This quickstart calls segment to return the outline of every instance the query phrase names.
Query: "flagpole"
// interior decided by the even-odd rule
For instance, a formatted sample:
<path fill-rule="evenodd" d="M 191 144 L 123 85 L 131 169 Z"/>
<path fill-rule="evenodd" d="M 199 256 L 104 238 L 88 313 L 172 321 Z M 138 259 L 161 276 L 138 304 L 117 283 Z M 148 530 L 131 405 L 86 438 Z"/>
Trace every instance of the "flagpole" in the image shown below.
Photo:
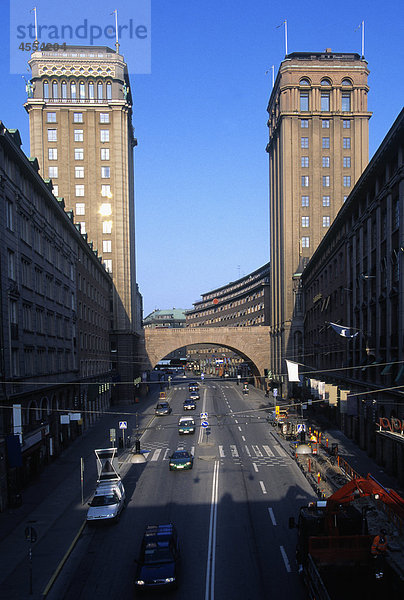
<path fill-rule="evenodd" d="M 35 38 L 35 42 L 39 41 L 38 40 L 37 22 L 37 8 L 35 7 L 30 11 L 33 12 L 34 12 L 34 20 Z"/>
<path fill-rule="evenodd" d="M 118 22 L 117 13 L 117 9 L 115 9 L 112 14 L 116 13 L 115 14 L 115 20 L 116 38 L 115 46 L 116 48 L 116 52 L 118 55 L 119 51 L 119 47 L 118 32 Z"/>
<path fill-rule="evenodd" d="M 274 65 L 272 65 L 272 89 L 274 86 Z"/>
<path fill-rule="evenodd" d="M 288 49 L 287 36 L 287 22 L 286 18 L 284 22 L 285 28 L 285 57 L 288 53 Z"/>
<path fill-rule="evenodd" d="M 364 34 L 365 24 L 363 19 L 362 24 L 362 58 L 364 58 Z"/>

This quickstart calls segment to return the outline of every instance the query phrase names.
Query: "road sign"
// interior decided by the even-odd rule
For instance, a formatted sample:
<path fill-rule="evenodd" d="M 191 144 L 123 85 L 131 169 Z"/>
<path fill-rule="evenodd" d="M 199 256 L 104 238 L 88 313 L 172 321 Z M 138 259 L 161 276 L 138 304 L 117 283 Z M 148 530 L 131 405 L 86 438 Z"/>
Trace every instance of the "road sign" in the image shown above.
<path fill-rule="evenodd" d="M 297 427 L 297 431 L 298 433 L 304 431 L 306 431 L 306 425 L 304 424 L 298 424 Z"/>
<path fill-rule="evenodd" d="M 116 432 L 115 428 L 111 428 L 110 431 L 110 441 L 113 442 L 116 440 Z"/>
<path fill-rule="evenodd" d="M 201 425 L 204 429 L 205 428 L 209 427 L 209 425 L 208 421 L 204 420 L 205 421 L 202 421 Z"/>
<path fill-rule="evenodd" d="M 208 419 L 208 413 L 206 412 L 201 412 L 200 414 L 200 418 L 206 420 Z"/>
<path fill-rule="evenodd" d="M 276 397 L 278 396 L 278 390 L 279 389 L 275 388 L 273 390 L 273 396 Z"/>
<path fill-rule="evenodd" d="M 127 421 L 119 421 L 119 428 L 122 429 L 127 429 Z"/>

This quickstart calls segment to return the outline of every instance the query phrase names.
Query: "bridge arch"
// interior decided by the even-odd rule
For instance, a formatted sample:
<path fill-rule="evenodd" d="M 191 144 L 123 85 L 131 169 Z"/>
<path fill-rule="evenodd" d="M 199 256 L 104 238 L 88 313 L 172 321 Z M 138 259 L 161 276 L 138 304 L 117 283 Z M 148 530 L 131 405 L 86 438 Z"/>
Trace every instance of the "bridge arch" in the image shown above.
<path fill-rule="evenodd" d="M 207 328 L 203 327 L 193 328 L 148 328 L 144 329 L 145 339 L 145 355 L 148 368 L 153 368 L 161 360 L 176 349 L 186 346 L 205 344 L 228 348 L 252 363 L 254 376 L 264 378 L 264 369 L 269 369 L 270 361 L 269 327 L 265 326 L 256 326 L 252 327 L 215 327 Z"/>

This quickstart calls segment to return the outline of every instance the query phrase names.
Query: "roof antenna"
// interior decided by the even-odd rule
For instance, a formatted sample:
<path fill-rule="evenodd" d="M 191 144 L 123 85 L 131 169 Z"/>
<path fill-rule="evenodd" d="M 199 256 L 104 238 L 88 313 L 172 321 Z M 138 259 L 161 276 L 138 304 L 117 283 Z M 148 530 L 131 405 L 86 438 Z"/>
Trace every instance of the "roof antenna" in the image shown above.
<path fill-rule="evenodd" d="M 116 40 L 115 45 L 117 54 L 119 53 L 119 49 L 118 32 L 118 22 L 117 13 L 117 9 L 115 9 L 112 14 L 116 13 L 115 14 L 115 22 Z"/>
<path fill-rule="evenodd" d="M 34 20 L 35 38 L 35 42 L 38 42 L 38 37 L 37 20 L 37 8 L 35 7 L 29 12 L 34 12 Z"/>

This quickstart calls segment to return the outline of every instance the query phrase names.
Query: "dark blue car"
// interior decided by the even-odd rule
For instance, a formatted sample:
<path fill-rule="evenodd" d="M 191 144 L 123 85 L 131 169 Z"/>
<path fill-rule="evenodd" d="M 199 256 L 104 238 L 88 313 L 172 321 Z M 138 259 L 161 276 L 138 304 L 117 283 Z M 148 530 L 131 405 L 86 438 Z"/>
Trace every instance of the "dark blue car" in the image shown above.
<path fill-rule="evenodd" d="M 135 586 L 138 591 L 157 589 L 165 589 L 178 587 L 178 574 L 180 555 L 177 533 L 173 524 L 166 525 L 150 525 L 146 528 L 144 536 L 142 541 L 139 558 L 136 562 L 137 566 L 135 578 Z"/>

